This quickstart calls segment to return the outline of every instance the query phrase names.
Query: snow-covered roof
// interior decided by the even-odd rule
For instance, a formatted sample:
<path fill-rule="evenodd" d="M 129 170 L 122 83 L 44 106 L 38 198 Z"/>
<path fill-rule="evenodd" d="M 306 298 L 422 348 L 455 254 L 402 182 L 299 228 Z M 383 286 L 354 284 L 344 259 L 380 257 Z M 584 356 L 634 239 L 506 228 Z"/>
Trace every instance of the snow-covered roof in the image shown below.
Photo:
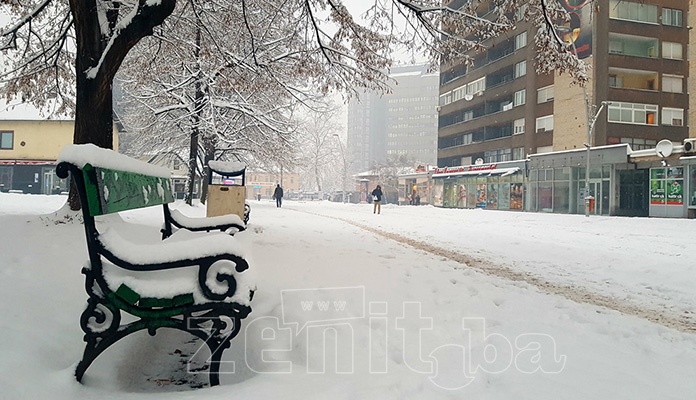
<path fill-rule="evenodd" d="M 58 158 L 58 162 L 69 162 L 81 168 L 88 164 L 97 167 L 156 176 L 169 179 L 171 175 L 169 169 L 144 162 L 118 153 L 112 150 L 101 148 L 93 144 L 70 144 L 65 146 L 61 151 Z"/>
<path fill-rule="evenodd" d="M 53 110 L 56 106 L 52 104 L 40 109 L 29 103 L 12 103 L 8 104 L 4 100 L 0 100 L 0 120 L 11 121 L 11 120 L 24 121 L 37 121 L 52 120 L 71 121 L 75 120 L 71 116 L 54 114 Z"/>

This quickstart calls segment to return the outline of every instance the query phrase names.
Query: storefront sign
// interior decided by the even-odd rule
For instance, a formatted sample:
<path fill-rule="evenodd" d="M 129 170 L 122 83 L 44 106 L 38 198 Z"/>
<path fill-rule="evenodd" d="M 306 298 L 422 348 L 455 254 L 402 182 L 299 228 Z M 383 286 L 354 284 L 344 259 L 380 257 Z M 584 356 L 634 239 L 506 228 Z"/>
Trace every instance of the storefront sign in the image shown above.
<path fill-rule="evenodd" d="M 489 164 L 487 165 L 476 165 L 464 166 L 452 167 L 436 168 L 434 173 L 435 175 L 440 174 L 447 174 L 468 172 L 475 171 L 486 171 L 493 170 L 497 169 L 497 164 Z"/>

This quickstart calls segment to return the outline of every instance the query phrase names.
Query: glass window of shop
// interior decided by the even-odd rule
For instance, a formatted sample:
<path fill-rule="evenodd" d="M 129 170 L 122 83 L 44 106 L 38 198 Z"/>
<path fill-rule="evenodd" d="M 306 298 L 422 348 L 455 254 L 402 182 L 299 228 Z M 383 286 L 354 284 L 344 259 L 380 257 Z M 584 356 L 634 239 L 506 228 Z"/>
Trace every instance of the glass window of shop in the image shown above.
<path fill-rule="evenodd" d="M 444 205 L 443 199 L 444 183 L 443 179 L 433 179 L 432 196 L 432 201 L 434 206 L 443 207 Z"/>
<path fill-rule="evenodd" d="M 486 206 L 487 209 L 498 209 L 499 185 L 499 176 L 493 176 L 488 178 L 486 188 L 487 197 Z"/>
<path fill-rule="evenodd" d="M 550 168 L 530 171 L 530 210 L 535 211 L 561 213 L 569 213 L 572 205 L 574 196 L 571 183 L 571 175 L 572 169 L 569 167 L 561 168 Z"/>
<path fill-rule="evenodd" d="M 449 208 L 478 208 L 508 210 L 522 210 L 524 206 L 524 196 L 525 192 L 524 177 L 522 171 L 508 176 L 492 175 L 479 175 L 455 177 L 440 179 L 435 179 L 433 184 L 434 204 Z M 437 194 L 439 189 L 442 194 L 442 204 L 437 204 Z"/>
<path fill-rule="evenodd" d="M 679 206 L 684 204 L 684 167 L 667 167 L 665 168 L 651 168 L 650 173 L 650 205 L 675 205 Z"/>
<path fill-rule="evenodd" d="M 456 181 L 453 179 L 445 179 L 443 182 L 443 189 L 442 202 L 443 202 L 442 206 L 447 208 L 448 207 L 453 207 L 456 201 Z"/>

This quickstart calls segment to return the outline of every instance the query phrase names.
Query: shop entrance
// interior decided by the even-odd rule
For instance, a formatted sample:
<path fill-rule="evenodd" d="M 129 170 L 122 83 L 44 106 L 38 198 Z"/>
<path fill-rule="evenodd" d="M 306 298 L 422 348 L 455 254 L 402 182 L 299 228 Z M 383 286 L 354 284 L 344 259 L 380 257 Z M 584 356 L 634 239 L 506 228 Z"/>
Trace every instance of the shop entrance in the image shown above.
<path fill-rule="evenodd" d="M 625 216 L 648 217 L 649 213 L 649 193 L 648 188 L 649 174 L 649 170 L 645 169 L 627 170 L 618 171 L 619 183 L 619 206 L 616 215 Z"/>
<path fill-rule="evenodd" d="M 595 215 L 607 215 L 609 211 L 609 193 L 610 189 L 609 180 L 590 180 L 589 185 L 590 190 L 589 194 L 594 197 L 594 209 L 590 211 L 590 214 Z M 578 185 L 579 189 L 578 192 L 579 196 L 578 207 L 578 214 L 585 214 L 584 205 L 584 199 L 586 195 L 585 188 L 585 181 L 580 181 Z"/>

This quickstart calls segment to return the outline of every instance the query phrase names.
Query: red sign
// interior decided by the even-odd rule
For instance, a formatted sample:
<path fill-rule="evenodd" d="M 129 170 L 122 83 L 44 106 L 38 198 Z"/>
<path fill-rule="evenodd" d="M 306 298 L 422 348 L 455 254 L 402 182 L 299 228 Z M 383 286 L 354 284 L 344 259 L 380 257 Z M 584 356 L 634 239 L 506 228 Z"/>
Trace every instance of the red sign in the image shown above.
<path fill-rule="evenodd" d="M 476 165 L 464 166 L 452 167 L 436 168 L 434 174 L 441 174 L 460 173 L 474 171 L 487 171 L 497 169 L 497 164 L 489 164 L 487 165 Z"/>

